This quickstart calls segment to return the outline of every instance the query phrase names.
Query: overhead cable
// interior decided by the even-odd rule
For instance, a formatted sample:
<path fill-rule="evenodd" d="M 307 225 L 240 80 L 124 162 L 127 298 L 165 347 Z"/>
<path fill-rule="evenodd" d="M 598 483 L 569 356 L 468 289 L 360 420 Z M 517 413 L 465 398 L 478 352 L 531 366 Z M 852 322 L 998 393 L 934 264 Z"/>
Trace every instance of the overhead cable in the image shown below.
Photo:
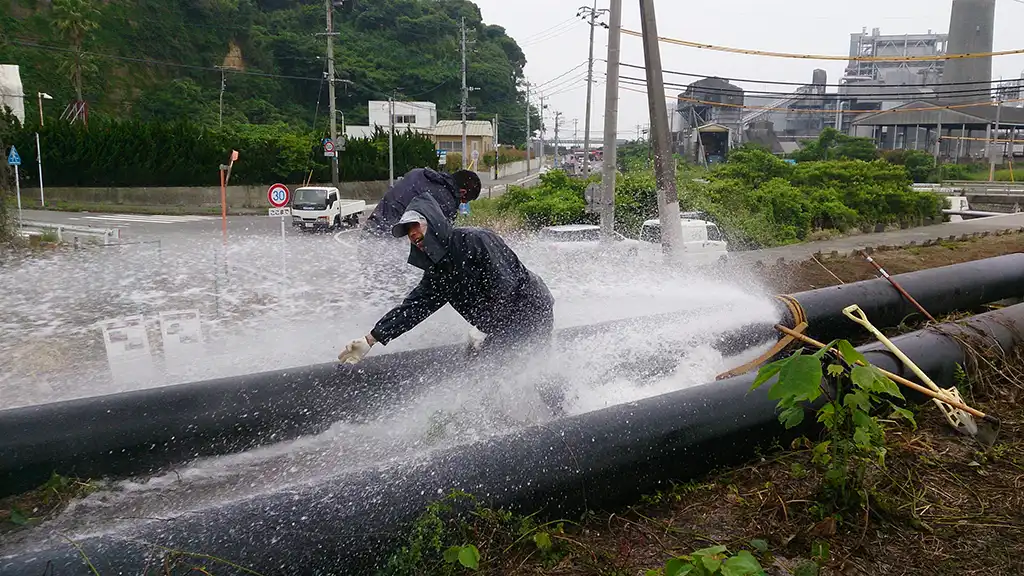
<path fill-rule="evenodd" d="M 1024 54 L 1024 49 L 989 52 L 958 54 L 948 54 L 928 56 L 864 56 L 805 54 L 767 51 L 729 47 L 665 37 L 659 37 L 659 42 L 693 48 L 730 53 L 792 59 L 873 62 L 904 62 L 941 61 L 984 58 L 991 57 Z M 631 30 L 621 29 L 622 34 L 642 38 L 643 33 Z"/>

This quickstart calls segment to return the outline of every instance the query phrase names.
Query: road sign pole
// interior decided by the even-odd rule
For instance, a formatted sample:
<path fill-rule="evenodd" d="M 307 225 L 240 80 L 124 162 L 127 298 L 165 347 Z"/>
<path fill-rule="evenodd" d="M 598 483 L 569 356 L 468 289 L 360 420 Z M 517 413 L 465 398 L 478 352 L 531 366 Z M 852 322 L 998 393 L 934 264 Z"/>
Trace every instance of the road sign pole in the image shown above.
<path fill-rule="evenodd" d="M 18 212 L 19 224 L 19 228 L 23 230 L 23 223 L 22 208 L 20 192 L 20 186 L 19 165 L 15 164 L 14 167 L 15 178 L 16 192 Z"/>

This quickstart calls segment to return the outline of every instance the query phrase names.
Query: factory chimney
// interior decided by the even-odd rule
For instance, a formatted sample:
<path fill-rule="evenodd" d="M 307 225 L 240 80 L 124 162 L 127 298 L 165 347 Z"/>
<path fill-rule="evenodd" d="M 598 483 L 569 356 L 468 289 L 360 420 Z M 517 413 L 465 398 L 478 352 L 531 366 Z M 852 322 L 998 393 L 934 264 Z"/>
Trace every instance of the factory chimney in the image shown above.
<path fill-rule="evenodd" d="M 948 55 L 965 54 L 990 53 L 993 49 L 995 10 L 996 0 L 953 0 L 947 50 Z M 938 91 L 947 93 L 942 99 L 948 103 L 983 102 L 989 101 L 992 78 L 992 57 L 947 60 L 943 74 L 943 84 L 948 84 Z"/>

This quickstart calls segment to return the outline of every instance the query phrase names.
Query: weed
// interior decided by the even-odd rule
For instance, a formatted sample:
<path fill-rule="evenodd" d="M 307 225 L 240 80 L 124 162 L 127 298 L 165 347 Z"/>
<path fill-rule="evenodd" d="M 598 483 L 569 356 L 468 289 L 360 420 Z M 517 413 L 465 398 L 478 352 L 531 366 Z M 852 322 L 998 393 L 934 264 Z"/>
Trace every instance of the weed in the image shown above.
<path fill-rule="evenodd" d="M 804 423 L 806 402 L 813 404 L 824 394 L 828 400 L 817 412 L 817 420 L 827 431 L 826 438 L 812 447 L 813 462 L 824 469 L 823 501 L 819 511 L 823 518 L 834 512 L 850 512 L 863 506 L 867 499 L 864 478 L 868 465 L 874 463 L 884 468 L 886 451 L 884 430 L 879 420 L 871 414 L 879 408 L 886 408 L 895 415 L 906 419 L 916 426 L 912 412 L 894 405 L 891 399 L 904 400 L 899 388 L 872 365 L 846 340 L 834 342 L 813 355 L 797 354 L 762 367 L 751 389 L 756 389 L 778 374 L 778 380 L 769 391 L 769 398 L 778 401 L 781 412 L 779 419 L 789 429 Z M 839 350 L 841 357 L 829 352 L 835 348 Z M 826 381 L 832 386 L 822 386 Z"/>
<path fill-rule="evenodd" d="M 646 571 L 646 576 L 757 576 L 766 574 L 756 558 L 748 551 L 741 551 L 735 555 L 728 554 L 727 546 L 715 546 L 695 551 L 688 555 L 673 558 L 667 561 L 663 568 Z"/>

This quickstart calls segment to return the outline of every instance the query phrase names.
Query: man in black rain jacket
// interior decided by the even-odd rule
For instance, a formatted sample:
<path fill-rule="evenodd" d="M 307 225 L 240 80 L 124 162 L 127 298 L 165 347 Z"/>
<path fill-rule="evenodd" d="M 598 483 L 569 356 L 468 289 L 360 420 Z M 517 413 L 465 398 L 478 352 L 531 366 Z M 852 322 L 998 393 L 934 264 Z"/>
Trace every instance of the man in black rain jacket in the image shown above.
<path fill-rule="evenodd" d="M 338 357 L 341 362 L 358 364 L 376 342 L 385 345 L 412 329 L 446 304 L 450 304 L 467 321 L 486 336 L 480 349 L 504 349 L 515 346 L 544 344 L 549 341 L 553 326 L 553 298 L 543 281 L 523 265 L 515 253 L 493 232 L 475 228 L 454 228 L 431 195 L 421 195 L 411 201 L 406 212 L 392 228 L 394 237 L 408 236 L 411 245 L 408 263 L 425 271 L 421 281 L 400 305 L 383 316 L 369 334 L 348 344 Z"/>
<path fill-rule="evenodd" d="M 469 202 L 478 198 L 481 190 L 481 181 L 477 174 L 468 170 L 461 170 L 452 174 L 441 173 L 428 168 L 419 168 L 409 172 L 388 191 L 365 222 L 363 228 L 365 232 L 378 236 L 386 236 L 398 222 L 414 198 L 424 194 L 431 196 L 437 203 L 442 214 L 451 223 L 455 222 L 460 204 Z"/>

